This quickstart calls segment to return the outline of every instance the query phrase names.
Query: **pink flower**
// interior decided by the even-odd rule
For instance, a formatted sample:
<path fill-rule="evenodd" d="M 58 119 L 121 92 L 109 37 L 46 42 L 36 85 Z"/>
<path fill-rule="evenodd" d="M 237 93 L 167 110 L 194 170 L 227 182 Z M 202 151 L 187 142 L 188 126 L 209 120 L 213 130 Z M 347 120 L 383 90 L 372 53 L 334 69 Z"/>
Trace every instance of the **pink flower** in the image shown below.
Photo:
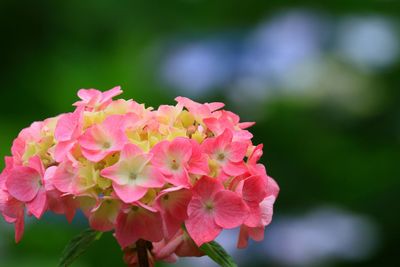
<path fill-rule="evenodd" d="M 205 140 L 202 144 L 203 150 L 219 165 L 224 173 L 230 176 L 236 176 L 242 174 L 247 170 L 243 163 L 243 159 L 246 154 L 248 146 L 248 142 L 232 142 L 233 135 L 230 130 L 226 129 L 222 134 L 214 138 L 209 138 Z"/>
<path fill-rule="evenodd" d="M 191 191 L 182 187 L 173 187 L 164 190 L 160 192 L 156 199 L 156 202 L 158 209 L 161 213 L 165 227 L 165 236 L 169 237 L 175 234 L 180 228 L 182 224 L 188 217 L 187 212 L 187 207 L 191 199 L 192 195 Z"/>
<path fill-rule="evenodd" d="M 91 161 L 97 162 L 102 160 L 108 155 L 114 152 L 121 150 L 123 146 L 127 143 L 127 138 L 124 132 L 124 126 L 125 120 L 124 116 L 118 115 L 114 115 L 108 117 L 102 124 L 98 124 L 94 125 L 87 129 L 83 135 L 79 139 L 79 143 L 82 149 L 82 153 L 85 157 Z"/>
<path fill-rule="evenodd" d="M 253 176 L 244 181 L 242 191 L 243 197 L 250 210 L 250 216 L 246 219 L 241 227 L 238 242 L 238 248 L 243 248 L 247 246 L 249 237 L 256 241 L 262 241 L 264 237 L 264 231 L 266 226 L 269 225 L 272 220 L 273 212 L 273 205 L 279 193 L 279 188 L 275 181 L 271 177 L 267 177 L 267 182 L 260 176 Z M 264 187 L 264 191 L 260 190 Z"/>
<path fill-rule="evenodd" d="M 243 248 L 247 247 L 248 239 L 251 238 L 256 241 L 261 241 L 264 239 L 264 235 L 265 227 L 271 222 L 273 213 L 273 205 L 275 201 L 275 196 L 269 196 L 263 200 L 260 204 L 260 220 L 257 226 L 251 227 L 244 224 L 241 227 L 237 246 L 239 248 Z"/>
<path fill-rule="evenodd" d="M 57 189 L 54 184 L 54 176 L 56 175 L 58 167 L 54 166 L 50 166 L 52 167 L 47 168 L 44 175 L 45 188 L 47 192 L 48 208 L 53 212 L 57 214 L 64 214 L 69 222 L 71 222 L 75 216 L 76 210 L 78 206 L 75 200 L 72 195 L 66 195 Z"/>
<path fill-rule="evenodd" d="M 57 146 L 56 144 L 54 156 L 56 161 L 59 162 L 63 161 L 66 157 L 69 151 L 72 149 L 76 142 L 82 131 L 83 123 L 83 108 L 78 108 L 72 113 L 67 113 L 60 116 L 57 123 L 55 130 L 54 136 L 57 141 Z"/>
<path fill-rule="evenodd" d="M 13 157 L 7 157 L 7 156 L 4 158 L 5 162 L 5 167 L 1 173 L 0 176 L 0 190 L 5 189 L 5 183 L 9 174 L 10 174 L 13 167 L 14 163 Z"/>
<path fill-rule="evenodd" d="M 26 154 L 27 149 L 29 144 L 41 143 L 42 139 L 42 135 L 41 134 L 44 123 L 42 122 L 34 122 L 28 127 L 24 129 L 20 132 L 18 136 L 13 142 L 11 150 L 15 165 L 21 165 L 29 159 Z"/>
<path fill-rule="evenodd" d="M 217 235 L 221 232 L 223 228 L 230 229 L 241 225 L 248 215 L 248 209 L 240 196 L 236 193 L 231 191 L 225 190 L 222 184 L 216 179 L 208 177 L 202 177 L 194 186 L 193 191 L 194 195 L 188 207 L 189 219 L 185 222 L 188 232 L 198 246 L 200 246 L 204 243 L 209 242 L 215 239 Z"/>
<path fill-rule="evenodd" d="M 110 103 L 111 103 L 113 97 L 118 95 L 122 93 L 120 86 L 118 86 L 104 92 L 94 89 L 81 89 L 78 91 L 78 95 L 81 99 L 81 101 L 78 101 L 73 104 L 78 107 L 82 106 L 89 110 L 90 111 L 104 108 L 106 106 Z"/>
<path fill-rule="evenodd" d="M 13 168 L 8 176 L 6 181 L 6 185 L 7 189 L 11 196 L 20 201 L 25 202 L 29 213 L 33 214 L 33 215 L 39 219 L 43 214 L 47 207 L 47 200 L 46 191 L 44 185 L 44 168 L 42 162 L 38 156 L 33 156 L 29 161 L 29 166 L 18 166 Z"/>
<path fill-rule="evenodd" d="M 159 212 L 152 208 L 148 206 L 138 202 L 135 206 L 126 207 L 119 212 L 116 222 L 116 226 L 115 236 L 118 242 L 122 248 L 129 246 L 134 244 L 137 240 L 142 239 L 154 242 L 158 242 L 163 238 L 162 225 L 162 220 Z"/>
<path fill-rule="evenodd" d="M 4 218 L 6 222 L 15 224 L 15 242 L 19 242 L 23 236 L 24 230 L 24 206 L 23 202 L 19 201 L 13 197 L 5 191 L 0 189 L 0 212 Z"/>
<path fill-rule="evenodd" d="M 191 157 L 189 161 L 189 173 L 197 175 L 205 175 L 209 174 L 210 171 L 208 161 L 208 156 L 207 154 L 203 152 L 201 147 L 195 140 L 191 139 L 189 139 L 190 143 L 191 143 L 192 153 Z"/>
<path fill-rule="evenodd" d="M 267 181 L 264 177 L 255 175 L 247 178 L 238 185 L 236 191 L 242 195 L 242 198 L 248 207 L 250 212 L 248 218 L 244 221 L 244 225 L 251 227 L 255 227 L 261 225 L 262 210 L 261 203 L 265 198 L 267 194 Z"/>
<path fill-rule="evenodd" d="M 86 166 L 80 163 L 74 163 L 67 160 L 58 165 L 53 174 L 51 180 L 52 185 L 58 190 L 63 193 L 78 196 L 84 196 L 82 195 L 90 196 L 94 195 L 93 188 L 97 185 L 90 174 L 91 172 L 90 166 Z"/>
<path fill-rule="evenodd" d="M 206 118 L 203 120 L 208 129 L 210 129 L 215 135 L 219 135 L 223 133 L 226 129 L 230 130 L 233 134 L 233 141 L 245 141 L 249 140 L 254 136 L 250 132 L 245 129 L 255 124 L 251 122 L 240 123 L 240 118 L 235 114 L 229 111 L 221 110 L 222 111 L 217 111 L 213 113 L 213 117 Z"/>
<path fill-rule="evenodd" d="M 181 105 L 188 109 L 195 117 L 199 122 L 201 122 L 203 118 L 210 117 L 212 116 L 212 112 L 217 110 L 225 106 L 225 104 L 218 102 L 207 103 L 201 104 L 194 101 L 188 98 L 179 96 L 175 98 L 179 105 Z"/>
<path fill-rule="evenodd" d="M 239 116 L 229 111 L 223 110 L 224 104 L 217 102 L 201 104 L 184 97 L 176 97 L 177 105 L 161 105 L 156 110 L 131 100 L 112 99 L 122 92 L 119 86 L 104 92 L 93 89 L 81 89 L 78 93 L 80 100 L 75 103 L 75 111 L 34 123 L 22 130 L 13 143 L 10 157 L 5 157 L 5 167 L 0 174 L 0 213 L 7 223 L 15 224 L 15 240 L 19 241 L 23 235 L 25 210 L 39 219 L 46 210 L 65 215 L 68 221 L 72 221 L 78 208 L 87 217 L 90 227 L 97 231 L 114 231 L 114 235 L 124 252 L 124 259 L 129 266 L 135 266 L 138 262 L 136 241 L 143 238 L 148 248 L 147 252 L 151 267 L 158 261 L 174 262 L 179 257 L 204 255 L 199 246 L 215 239 L 222 230 L 241 226 L 238 247 L 246 246 L 249 238 L 263 240 L 265 227 L 271 222 L 274 202 L 279 192 L 279 188 L 275 181 L 267 175 L 265 166 L 258 162 L 262 155 L 262 145 L 255 146 L 252 142 L 252 134 L 246 129 L 254 124 L 240 121 Z"/>
<path fill-rule="evenodd" d="M 158 169 L 150 165 L 150 161 L 152 158 L 152 154 L 145 154 L 138 146 L 131 144 L 127 144 L 122 149 L 119 161 L 114 165 L 104 169 L 101 171 L 101 175 L 112 180 L 113 189 L 119 198 L 126 203 L 131 203 L 138 200 L 144 196 L 149 188 L 158 188 L 164 186 L 164 178 Z"/>
<path fill-rule="evenodd" d="M 206 155 L 201 150 L 198 144 L 193 140 L 177 137 L 172 142 L 166 141 L 161 142 L 155 145 L 151 151 L 154 155 L 152 159 L 152 164 L 158 168 L 166 177 L 169 182 L 176 186 L 183 186 L 188 187 L 190 184 L 189 173 L 204 175 L 208 173 L 208 161 Z"/>

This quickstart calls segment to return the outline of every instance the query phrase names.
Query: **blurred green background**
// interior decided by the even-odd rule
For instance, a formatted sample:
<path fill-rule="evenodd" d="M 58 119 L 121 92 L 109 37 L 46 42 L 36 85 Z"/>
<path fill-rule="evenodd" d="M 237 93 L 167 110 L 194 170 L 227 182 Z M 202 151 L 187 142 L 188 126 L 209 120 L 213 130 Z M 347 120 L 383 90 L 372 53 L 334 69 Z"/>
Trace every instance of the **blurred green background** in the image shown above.
<path fill-rule="evenodd" d="M 1 156 L 8 155 L 12 141 L 21 129 L 33 122 L 71 110 L 78 88 L 96 88 L 105 90 L 120 84 L 125 92 L 122 96 L 156 107 L 160 104 L 173 104 L 175 95 L 184 95 L 199 101 L 222 101 L 245 120 L 258 122 L 252 129 L 255 143 L 264 143 L 264 162 L 270 175 L 278 181 L 282 190 L 275 207 L 274 221 L 267 230 L 264 242 L 251 244 L 247 250 L 235 250 L 235 232 L 227 232 L 220 237 L 220 241 L 238 261 L 240 266 L 395 266 L 398 261 L 399 213 L 398 205 L 400 144 L 400 52 L 399 1 L 289 1 L 214 1 L 208 0 L 132 1 L 125 0 L 115 1 L 96 0 L 78 1 L 28 1 L 0 0 L 0 41 L 0 121 L 1 125 L 0 142 Z M 66 242 L 86 227 L 85 219 L 79 215 L 70 226 L 63 217 L 47 214 L 42 221 L 28 220 L 25 235 L 20 245 L 13 244 L 13 228 L 0 221 L 0 267 L 54 267 Z M 107 234 L 73 266 L 124 266 L 121 251 L 111 235 Z M 206 259 L 179 262 L 181 266 L 213 266 Z"/>

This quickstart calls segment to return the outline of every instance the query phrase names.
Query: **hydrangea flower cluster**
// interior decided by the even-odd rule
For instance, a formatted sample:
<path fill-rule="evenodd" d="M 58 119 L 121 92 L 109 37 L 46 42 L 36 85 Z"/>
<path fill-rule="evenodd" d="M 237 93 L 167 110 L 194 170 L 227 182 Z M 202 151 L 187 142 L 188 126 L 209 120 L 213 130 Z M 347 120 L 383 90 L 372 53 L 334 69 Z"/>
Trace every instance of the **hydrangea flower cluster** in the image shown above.
<path fill-rule="evenodd" d="M 124 258 L 128 265 L 135 266 L 137 259 L 135 243 L 139 240 L 148 240 L 152 245 L 148 256 L 153 260 L 175 261 L 178 256 L 202 256 L 199 246 L 215 239 L 223 229 L 240 227 L 238 247 L 246 247 L 249 238 L 259 241 L 264 238 L 264 229 L 271 221 L 274 202 L 280 189 L 275 181 L 267 175 L 265 167 L 258 162 L 262 154 L 262 145 L 253 146 L 251 133 L 245 129 L 254 123 L 241 122 L 236 114 L 222 109 L 223 103 L 197 103 L 185 97 L 177 97 L 175 106 L 163 105 L 154 110 L 132 100 L 112 99 L 122 93 L 120 86 L 104 92 L 93 89 L 82 89 L 77 92 L 80 100 L 74 103 L 75 111 L 34 123 L 30 127 L 23 129 L 13 143 L 10 156 L 5 157 L 5 167 L 0 176 L 0 212 L 7 222 L 15 224 L 15 240 L 19 241 L 23 235 L 25 213 L 40 219 L 46 211 L 62 214 L 70 221 L 74 218 L 77 209 L 81 209 L 87 218 L 91 228 L 101 232 L 114 231 L 114 236 L 126 254 Z"/>

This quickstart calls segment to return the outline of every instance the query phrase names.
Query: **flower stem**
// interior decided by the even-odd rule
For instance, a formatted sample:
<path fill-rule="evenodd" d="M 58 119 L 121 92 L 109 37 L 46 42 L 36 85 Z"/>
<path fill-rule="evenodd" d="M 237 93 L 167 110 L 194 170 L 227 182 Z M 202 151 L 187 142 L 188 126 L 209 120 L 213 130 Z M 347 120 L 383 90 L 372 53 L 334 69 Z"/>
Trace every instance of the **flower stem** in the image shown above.
<path fill-rule="evenodd" d="M 152 244 L 146 240 L 140 239 L 136 242 L 136 246 L 138 258 L 139 267 L 149 267 L 148 251 L 147 251 L 149 247 L 149 243 Z"/>

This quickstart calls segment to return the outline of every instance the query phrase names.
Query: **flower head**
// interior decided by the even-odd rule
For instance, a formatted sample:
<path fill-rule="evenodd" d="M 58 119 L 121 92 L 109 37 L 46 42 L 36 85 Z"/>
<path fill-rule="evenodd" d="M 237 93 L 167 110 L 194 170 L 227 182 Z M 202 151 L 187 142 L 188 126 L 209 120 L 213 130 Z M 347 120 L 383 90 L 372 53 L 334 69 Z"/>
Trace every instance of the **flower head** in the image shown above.
<path fill-rule="evenodd" d="M 77 210 L 82 210 L 91 228 L 97 231 L 112 231 L 125 254 L 124 260 L 133 267 L 138 261 L 135 242 L 142 239 L 152 243 L 148 253 L 152 263 L 157 260 L 173 262 L 179 257 L 204 255 L 198 247 L 205 243 L 212 241 L 225 229 L 240 227 L 238 246 L 245 247 L 249 239 L 262 240 L 266 226 L 271 222 L 274 204 L 279 192 L 278 184 L 267 175 L 265 166 L 258 162 L 262 155 L 262 145 L 253 146 L 251 133 L 246 129 L 254 123 L 240 122 L 239 116 L 229 111 L 223 110 L 224 104 L 219 102 L 201 104 L 184 97 L 176 97 L 176 106 L 162 105 L 157 110 L 131 100 L 112 99 L 122 92 L 119 86 L 104 92 L 93 89 L 82 89 L 78 91 L 79 101 L 74 103 L 75 110 L 40 122 L 35 122 L 21 131 L 12 144 L 11 156 L 5 157 L 5 167 L 0 176 L 0 213 L 6 222 L 15 224 L 15 241 L 19 241 L 23 236 L 25 214 L 39 218 L 47 211 L 65 215 L 69 222 L 73 219 Z"/>

